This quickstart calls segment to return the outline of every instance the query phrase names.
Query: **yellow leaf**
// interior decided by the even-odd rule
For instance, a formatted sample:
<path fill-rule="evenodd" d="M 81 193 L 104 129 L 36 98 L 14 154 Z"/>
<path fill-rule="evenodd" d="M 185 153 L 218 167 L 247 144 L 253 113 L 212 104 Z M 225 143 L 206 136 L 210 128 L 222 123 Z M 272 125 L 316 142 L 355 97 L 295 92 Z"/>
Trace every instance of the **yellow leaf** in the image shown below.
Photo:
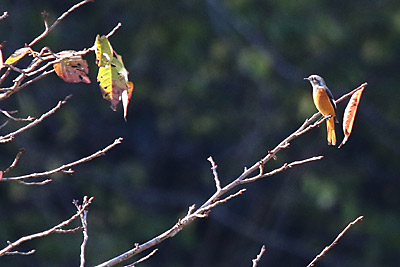
<path fill-rule="evenodd" d="M 344 145 L 347 141 L 352 131 L 353 126 L 357 110 L 363 90 L 366 88 L 364 86 L 361 88 L 353 94 L 345 109 L 343 121 L 343 126 L 344 138 L 342 142 L 339 146 L 338 148 L 339 148 Z"/>
<path fill-rule="evenodd" d="M 112 62 L 113 54 L 113 49 L 111 45 L 106 36 L 102 35 L 104 36 L 96 35 L 95 45 L 96 63 L 99 67 L 103 67 L 108 65 Z"/>
<path fill-rule="evenodd" d="M 30 53 L 33 55 L 34 54 L 32 49 L 29 47 L 25 47 L 17 50 L 9 57 L 7 59 L 4 63 L 4 64 L 8 64 L 11 65 L 16 63 L 17 62 L 27 54 Z"/>
<path fill-rule="evenodd" d="M 118 103 L 120 102 L 123 91 L 127 90 L 128 73 L 124 66 L 121 56 L 117 55 L 117 57 L 113 57 L 111 63 L 104 66 L 100 67 L 98 72 L 97 79 L 99 81 L 101 90 L 102 92 L 103 98 L 111 102 L 111 109 L 115 111 Z"/>

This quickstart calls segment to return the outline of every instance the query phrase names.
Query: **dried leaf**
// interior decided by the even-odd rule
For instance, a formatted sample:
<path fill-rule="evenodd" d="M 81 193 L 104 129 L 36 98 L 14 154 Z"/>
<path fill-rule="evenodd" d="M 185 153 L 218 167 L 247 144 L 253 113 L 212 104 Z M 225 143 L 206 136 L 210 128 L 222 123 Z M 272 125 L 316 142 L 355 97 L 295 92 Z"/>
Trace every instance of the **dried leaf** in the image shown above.
<path fill-rule="evenodd" d="M 29 53 L 33 55 L 34 54 L 32 49 L 29 47 L 25 47 L 23 48 L 17 49 L 11 56 L 7 58 L 7 59 L 4 63 L 4 64 L 8 64 L 10 65 L 14 64 L 20 60 L 22 58 Z"/>
<path fill-rule="evenodd" d="M 88 76 L 87 77 L 88 71 L 88 66 L 87 61 L 80 56 L 72 55 L 76 51 L 69 50 L 67 51 L 62 51 L 56 55 L 63 56 L 68 56 L 69 54 L 72 56 L 62 59 L 60 62 L 53 64 L 53 66 L 57 75 L 66 82 L 75 83 L 82 82 L 87 83 L 91 82 Z"/>
<path fill-rule="evenodd" d="M 113 56 L 113 49 L 111 45 L 106 36 L 102 35 L 104 36 L 97 35 L 96 37 L 95 44 L 96 64 L 100 67 L 104 67 L 108 65 L 112 62 Z"/>
<path fill-rule="evenodd" d="M 362 88 L 354 93 L 348 103 L 345 109 L 343 121 L 343 126 L 344 138 L 342 142 L 339 146 L 338 148 L 339 148 L 344 145 L 347 141 L 352 131 L 353 126 L 357 110 L 363 90 L 366 88 L 362 86 Z"/>

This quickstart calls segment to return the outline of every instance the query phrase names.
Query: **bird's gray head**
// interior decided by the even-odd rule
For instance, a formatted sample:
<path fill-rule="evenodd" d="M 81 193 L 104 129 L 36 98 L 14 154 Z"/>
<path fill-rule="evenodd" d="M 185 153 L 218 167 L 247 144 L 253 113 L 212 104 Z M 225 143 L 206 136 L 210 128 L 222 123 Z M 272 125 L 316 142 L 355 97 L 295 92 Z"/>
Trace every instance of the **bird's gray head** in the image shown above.
<path fill-rule="evenodd" d="M 326 85 L 324 79 L 318 75 L 314 75 L 316 74 L 312 75 L 308 76 L 310 77 L 304 78 L 304 79 L 309 81 L 313 87 L 316 86 L 321 86 L 326 87 Z"/>

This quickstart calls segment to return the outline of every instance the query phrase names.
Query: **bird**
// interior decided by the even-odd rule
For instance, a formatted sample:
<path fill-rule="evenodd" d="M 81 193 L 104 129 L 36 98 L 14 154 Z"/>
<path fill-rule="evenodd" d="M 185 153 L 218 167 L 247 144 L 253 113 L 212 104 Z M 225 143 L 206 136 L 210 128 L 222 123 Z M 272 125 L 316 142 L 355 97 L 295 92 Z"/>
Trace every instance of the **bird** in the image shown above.
<path fill-rule="evenodd" d="M 313 100 L 316 107 L 319 112 L 324 116 L 332 115 L 326 122 L 327 126 L 327 137 L 328 145 L 332 145 L 335 146 L 336 144 L 335 124 L 336 120 L 336 106 L 334 98 L 331 92 L 328 88 L 323 78 L 318 75 L 314 74 L 304 79 L 309 81 L 311 83 L 313 90 Z"/>

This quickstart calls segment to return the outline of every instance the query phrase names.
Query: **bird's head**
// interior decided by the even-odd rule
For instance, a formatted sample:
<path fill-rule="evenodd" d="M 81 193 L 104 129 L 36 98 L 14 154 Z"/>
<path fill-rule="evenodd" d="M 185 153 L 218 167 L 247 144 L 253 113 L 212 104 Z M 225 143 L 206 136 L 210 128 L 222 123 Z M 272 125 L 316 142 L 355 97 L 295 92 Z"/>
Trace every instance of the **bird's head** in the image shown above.
<path fill-rule="evenodd" d="M 321 86 L 326 87 L 326 85 L 324 79 L 318 75 L 314 75 L 316 74 L 312 75 L 308 76 L 310 77 L 304 78 L 304 80 L 308 80 L 314 88 L 315 85 L 316 86 Z"/>

